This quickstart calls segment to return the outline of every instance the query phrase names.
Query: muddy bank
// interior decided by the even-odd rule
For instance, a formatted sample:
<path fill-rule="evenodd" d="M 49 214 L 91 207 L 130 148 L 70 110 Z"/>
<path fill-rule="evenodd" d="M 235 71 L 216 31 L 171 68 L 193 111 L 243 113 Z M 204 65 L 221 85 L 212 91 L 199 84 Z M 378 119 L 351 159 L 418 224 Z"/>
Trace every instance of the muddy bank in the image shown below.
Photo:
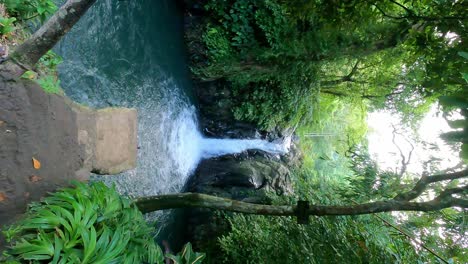
<path fill-rule="evenodd" d="M 115 109 L 95 110 L 78 105 L 63 96 L 52 94 L 46 94 L 36 83 L 26 80 L 21 80 L 0 76 L 0 227 L 11 222 L 25 211 L 27 203 L 38 200 L 48 192 L 69 184 L 71 180 L 87 181 L 91 171 L 109 174 L 116 173 L 136 166 L 136 109 Z M 34 167 L 33 158 L 39 162 Z"/>

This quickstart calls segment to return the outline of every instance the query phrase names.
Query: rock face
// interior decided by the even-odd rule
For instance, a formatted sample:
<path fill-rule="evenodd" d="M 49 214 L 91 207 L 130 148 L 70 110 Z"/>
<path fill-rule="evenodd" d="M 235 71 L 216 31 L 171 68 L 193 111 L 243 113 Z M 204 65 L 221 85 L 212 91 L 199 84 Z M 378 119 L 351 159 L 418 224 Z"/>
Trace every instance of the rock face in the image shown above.
<path fill-rule="evenodd" d="M 219 157 L 203 160 L 199 165 L 194 175 L 189 182 L 188 189 L 193 192 L 216 194 L 219 196 L 241 200 L 248 198 L 253 198 L 248 193 L 254 191 L 270 191 L 279 195 L 283 194 L 292 193 L 292 188 L 290 182 L 290 172 L 286 164 L 280 160 L 280 156 L 268 153 L 261 150 L 249 150 L 240 154 L 227 155 Z"/>
<path fill-rule="evenodd" d="M 135 167 L 137 146 L 136 109 L 117 109 L 93 110 L 74 103 L 63 96 L 45 93 L 37 84 L 31 81 L 21 80 L 0 76 L 0 225 L 13 220 L 14 216 L 24 211 L 27 203 L 39 199 L 48 192 L 69 184 L 71 180 L 87 180 L 91 171 L 106 173 L 115 173 Z M 40 162 L 40 168 L 33 168 L 32 158 Z"/>
<path fill-rule="evenodd" d="M 247 122 L 243 122 L 235 120 L 232 110 L 233 108 L 233 97 L 228 84 L 222 80 L 218 80 L 216 81 L 194 83 L 194 88 L 199 104 L 200 120 L 200 124 L 203 134 L 208 137 L 223 138 L 236 138 L 240 139 L 251 138 L 258 138 L 262 137 L 261 132 L 257 130 L 255 125 Z"/>
<path fill-rule="evenodd" d="M 282 156 L 265 152 L 260 150 L 249 150 L 242 153 L 229 155 L 203 160 L 199 165 L 194 175 L 187 184 L 186 191 L 210 194 L 247 202 L 268 204 L 270 201 L 268 193 L 274 193 L 278 195 L 290 194 L 294 191 L 291 182 L 291 173 L 289 168 L 297 166 L 300 161 L 300 157 L 294 144 L 291 150 L 288 154 Z M 227 221 L 219 214 L 208 209 L 193 209 L 186 211 L 186 236 L 185 240 L 193 242 L 198 249 L 213 247 L 213 238 L 218 237 L 228 230 L 229 227 Z"/>

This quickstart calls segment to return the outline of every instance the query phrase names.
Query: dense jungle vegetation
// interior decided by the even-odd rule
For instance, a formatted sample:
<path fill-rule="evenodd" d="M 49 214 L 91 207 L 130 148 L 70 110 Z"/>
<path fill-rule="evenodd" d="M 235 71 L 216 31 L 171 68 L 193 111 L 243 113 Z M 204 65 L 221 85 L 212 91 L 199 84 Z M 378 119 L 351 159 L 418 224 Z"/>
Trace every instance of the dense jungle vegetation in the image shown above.
<path fill-rule="evenodd" d="M 366 117 L 369 111 L 384 110 L 401 116 L 402 125 L 416 129 L 418 122 L 434 103 L 439 103 L 444 114 L 449 116 L 451 111 L 463 111 L 464 119 L 452 122 L 453 129 L 465 127 L 464 131 L 456 130 L 445 135 L 457 144 L 464 142 L 460 156 L 466 160 L 467 156 L 466 116 L 467 112 L 467 28 L 466 3 L 461 1 L 256 1 L 206 1 L 204 8 L 206 13 L 196 35 L 188 37 L 192 44 L 203 51 L 192 56 L 192 71 L 202 81 L 224 79 L 229 81 L 235 94 L 236 107 L 233 111 L 238 119 L 253 122 L 266 129 L 289 127 L 297 127 L 305 157 L 303 166 L 295 174 L 295 197 L 274 197 L 280 205 L 285 200 L 307 200 L 322 204 L 345 204 L 384 199 L 393 196 L 417 175 L 381 170 L 367 152 L 366 134 L 367 130 Z M 466 233 L 466 212 L 454 209 L 445 209 L 440 212 L 427 214 L 409 213 L 397 216 L 391 214 L 348 217 L 317 217 L 307 226 L 297 225 L 293 219 L 237 215 L 229 219 L 233 230 L 218 241 L 224 256 L 212 262 L 237 263 L 416 263 L 467 262 L 466 239 L 461 237 Z M 422 244 L 441 254 L 442 259 L 422 248 Z M 334 135 L 319 137 L 307 137 L 311 132 Z M 446 169 L 434 166 L 427 173 L 433 173 Z M 437 230 L 443 230 L 448 234 L 440 237 Z"/>
<path fill-rule="evenodd" d="M 266 130 L 294 127 L 300 139 L 300 146 L 304 156 L 303 165 L 295 170 L 293 177 L 295 192 L 292 196 L 271 195 L 274 204 L 294 204 L 300 199 L 323 205 L 340 205 L 382 200 L 394 197 L 403 189 L 410 189 L 421 175 L 382 170 L 368 153 L 366 137 L 368 111 L 383 110 L 400 115 L 405 126 L 417 129 L 417 124 L 433 104 L 438 104 L 440 112 L 449 119 L 453 130 L 441 136 L 454 145 L 464 163 L 468 160 L 468 88 L 467 5 L 466 1 L 390 0 L 379 1 L 367 0 L 295 1 L 277 0 L 204 0 L 202 21 L 187 43 L 199 51 L 191 55 L 191 71 L 200 81 L 227 80 L 233 92 L 236 107 L 233 111 L 237 119 L 252 122 Z M 299 225 L 293 217 L 275 217 L 235 214 L 225 216 L 230 222 L 230 231 L 201 250 L 207 253 L 205 261 L 209 263 L 467 263 L 466 209 L 447 208 L 427 213 L 418 212 L 369 214 L 357 216 L 311 216 L 309 225 Z M 163 253 L 150 237 L 151 227 L 145 223 L 141 214 L 129 200 L 121 197 L 112 189 L 99 184 L 89 186 L 78 184 L 75 189 L 65 189 L 42 202 L 31 206 L 28 219 L 13 225 L 6 233 L 15 244 L 4 256 L 11 263 L 39 263 L 47 259 L 54 263 L 136 263 L 141 262 L 162 263 Z M 30 23 L 40 23 L 57 8 L 51 0 L 2 0 L 10 16 L 0 17 L 0 29 L 3 41 L 26 38 L 20 30 Z M 59 83 L 54 69 L 61 59 L 50 52 L 38 66 L 39 75 L 28 71 L 23 78 L 36 79 L 46 91 L 59 92 Z M 180 254 L 168 256 L 176 263 L 200 263 L 205 256 L 194 252 L 188 243 Z M 459 187 L 458 195 L 466 195 L 466 178 L 435 184 L 435 190 Z M 430 175 L 452 171 L 435 165 L 424 167 L 424 174 Z M 334 135 L 314 138 L 309 133 Z M 84 207 L 93 207 L 98 214 L 86 211 Z M 451 117 L 455 112 L 460 116 L 457 121 Z"/>

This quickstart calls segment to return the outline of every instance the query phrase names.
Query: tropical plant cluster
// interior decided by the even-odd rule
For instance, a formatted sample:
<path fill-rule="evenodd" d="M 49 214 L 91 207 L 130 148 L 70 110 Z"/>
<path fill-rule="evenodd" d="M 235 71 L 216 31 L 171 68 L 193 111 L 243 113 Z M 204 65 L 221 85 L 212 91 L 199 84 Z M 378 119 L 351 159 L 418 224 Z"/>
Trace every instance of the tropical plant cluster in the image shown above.
<path fill-rule="evenodd" d="M 181 252 L 174 255 L 169 253 L 164 255 L 160 247 L 155 241 L 155 230 L 154 223 L 148 223 L 131 199 L 120 196 L 114 187 L 110 188 L 101 182 L 95 182 L 89 185 L 82 183 L 75 182 L 73 188 L 65 188 L 57 192 L 52 193 L 40 202 L 30 204 L 28 211 L 25 217 L 11 226 L 3 232 L 10 246 L 3 254 L 0 260 L 10 264 L 19 263 L 133 263 L 163 263 L 165 256 L 175 264 L 200 264 L 206 256 L 202 253 L 194 252 L 190 243 L 185 244 Z"/>
<path fill-rule="evenodd" d="M 51 15 L 57 10 L 57 6 L 53 0 L 2 0 L 0 2 L 5 10 L 5 14 L 0 14 L 0 35 L 3 40 L 0 43 L 8 47 L 13 50 L 17 44 L 27 39 L 31 33 L 33 28 L 37 28 Z M 28 79 L 35 81 L 48 93 L 53 93 L 58 94 L 63 93 L 60 86 L 60 82 L 58 78 L 57 67 L 62 61 L 61 57 L 52 51 L 49 51 L 46 55 L 41 58 L 35 69 L 26 72 L 22 77 Z"/>
<path fill-rule="evenodd" d="M 154 242 L 154 228 L 147 224 L 138 208 L 128 199 L 120 196 L 114 188 L 110 188 L 101 183 L 94 183 L 89 186 L 81 183 L 76 183 L 75 188 L 67 188 L 52 194 L 41 202 L 31 204 L 26 217 L 9 228 L 4 233 L 12 248 L 5 253 L 11 263 L 21 263 L 28 260 L 34 263 L 142 263 L 162 263 L 163 255 L 162 251 Z"/>

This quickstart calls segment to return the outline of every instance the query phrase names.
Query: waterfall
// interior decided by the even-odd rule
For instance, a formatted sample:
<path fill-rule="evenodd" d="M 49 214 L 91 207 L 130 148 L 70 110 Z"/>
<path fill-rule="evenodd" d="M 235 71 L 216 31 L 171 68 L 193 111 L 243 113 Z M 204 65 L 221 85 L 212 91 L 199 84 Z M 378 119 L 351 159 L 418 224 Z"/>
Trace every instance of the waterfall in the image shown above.
<path fill-rule="evenodd" d="M 278 154 L 283 154 L 287 152 L 289 147 L 287 144 L 284 144 L 269 142 L 265 140 L 255 139 L 219 139 L 203 138 L 201 142 L 201 149 L 200 149 L 203 158 L 209 158 L 223 155 L 228 154 L 239 153 L 249 149 L 259 149 L 268 152 Z"/>
<path fill-rule="evenodd" d="M 97 72 L 90 74 L 89 71 L 75 62 L 65 62 L 63 72 L 80 73 L 89 78 L 95 78 L 106 87 L 115 87 L 112 96 L 109 96 L 110 91 L 101 90 L 95 93 L 93 99 L 87 97 L 88 91 L 81 89 L 68 90 L 68 94 L 79 101 L 84 97 L 86 103 L 97 107 L 101 106 L 103 100 L 111 100 L 118 105 L 138 108 L 138 147 L 137 168 L 120 174 L 109 176 L 93 175 L 93 180 L 103 181 L 110 185 L 114 184 L 120 193 L 134 197 L 138 197 L 169 193 L 179 192 L 202 159 L 210 158 L 227 154 L 239 153 L 249 149 L 258 149 L 273 153 L 281 154 L 288 151 L 289 144 L 288 140 L 281 142 L 270 142 L 258 139 L 216 139 L 203 137 L 199 130 L 196 109 L 184 94 L 180 87 L 174 79 L 159 72 L 160 77 L 155 83 L 153 78 L 147 79 L 131 89 L 120 90 L 108 79 L 104 78 Z M 84 87 L 78 83 L 69 79 L 72 87 Z"/>
<path fill-rule="evenodd" d="M 117 175 L 108 176 L 95 175 L 91 179 L 102 181 L 109 185 L 114 184 L 120 193 L 134 197 L 180 192 L 190 175 L 202 159 L 230 153 L 237 153 L 253 148 L 281 154 L 287 150 L 287 141 L 275 143 L 259 140 L 209 139 L 202 136 L 198 127 L 196 111 L 191 96 L 191 82 L 187 65 L 183 37 L 183 16 L 177 9 L 174 1 L 166 0 L 117 1 L 104 0 L 97 2 L 55 48 L 56 52 L 63 57 L 64 61 L 59 67 L 61 84 L 67 96 L 75 101 L 95 108 L 108 107 L 129 107 L 136 108 L 138 112 L 138 147 L 137 168 Z"/>

